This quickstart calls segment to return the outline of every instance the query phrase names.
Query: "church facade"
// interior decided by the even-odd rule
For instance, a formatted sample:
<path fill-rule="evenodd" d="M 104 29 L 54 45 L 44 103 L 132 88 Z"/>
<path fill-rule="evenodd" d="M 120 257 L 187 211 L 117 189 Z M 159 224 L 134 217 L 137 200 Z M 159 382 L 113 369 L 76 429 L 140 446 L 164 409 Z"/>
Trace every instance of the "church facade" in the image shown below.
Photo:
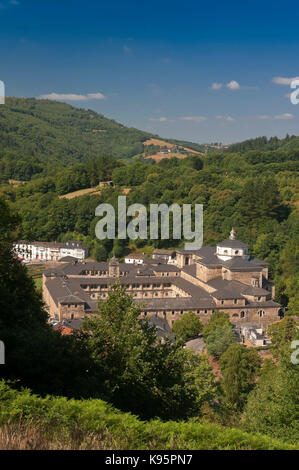
<path fill-rule="evenodd" d="M 169 327 L 186 312 L 193 311 L 205 325 L 215 310 L 227 312 L 232 323 L 238 325 L 258 325 L 265 328 L 283 316 L 281 305 L 274 301 L 275 287 L 268 277 L 268 263 L 250 256 L 246 244 L 236 239 L 236 234 L 232 229 L 229 239 L 219 243 L 216 247 L 205 246 L 198 250 L 180 250 L 176 252 L 175 262 L 167 263 L 160 259 L 147 259 L 141 264 L 121 263 L 114 257 L 108 262 L 74 262 L 57 269 L 45 270 L 43 277 L 43 298 L 51 317 L 56 317 L 60 322 L 64 319 L 80 319 L 93 314 L 98 310 L 98 302 L 107 300 L 110 286 L 118 281 L 140 306 L 141 318 L 154 317 L 168 323 Z"/>

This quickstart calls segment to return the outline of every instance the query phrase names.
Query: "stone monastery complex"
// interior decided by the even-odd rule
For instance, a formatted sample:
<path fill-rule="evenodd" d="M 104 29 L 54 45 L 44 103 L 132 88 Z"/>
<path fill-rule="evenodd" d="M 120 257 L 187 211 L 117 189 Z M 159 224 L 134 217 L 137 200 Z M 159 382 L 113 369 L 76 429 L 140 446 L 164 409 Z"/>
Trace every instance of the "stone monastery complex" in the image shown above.
<path fill-rule="evenodd" d="M 43 271 L 43 299 L 47 306 L 50 316 L 62 321 L 66 319 L 81 319 L 96 312 L 99 300 L 105 301 L 108 297 L 109 287 L 117 281 L 126 288 L 126 292 L 132 295 L 135 302 L 140 305 L 141 317 L 158 318 L 170 327 L 183 313 L 191 311 L 198 315 L 203 324 L 207 322 L 214 310 L 228 312 L 232 323 L 238 325 L 259 325 L 265 328 L 283 316 L 281 305 L 274 301 L 274 285 L 268 278 L 268 263 L 248 255 L 248 245 L 236 239 L 235 231 L 232 229 L 229 239 L 219 243 L 216 247 L 205 246 L 198 250 L 169 252 L 165 250 L 156 250 L 152 260 L 143 255 L 130 255 L 125 258 L 126 263 L 121 263 L 114 257 L 108 262 L 89 262 L 75 260 L 60 267 Z"/>

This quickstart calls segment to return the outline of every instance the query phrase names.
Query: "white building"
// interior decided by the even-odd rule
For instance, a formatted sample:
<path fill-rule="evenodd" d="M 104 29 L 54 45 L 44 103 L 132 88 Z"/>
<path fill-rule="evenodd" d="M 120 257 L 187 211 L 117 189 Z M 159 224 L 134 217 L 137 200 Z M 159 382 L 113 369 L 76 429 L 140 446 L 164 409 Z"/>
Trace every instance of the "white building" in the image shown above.
<path fill-rule="evenodd" d="M 262 327 L 258 326 L 242 326 L 241 329 L 241 335 L 249 341 L 252 345 L 257 346 L 266 346 L 270 344 L 271 344 L 271 340 L 265 337 L 264 331 Z"/>
<path fill-rule="evenodd" d="M 137 264 L 139 265 L 144 264 L 145 260 L 147 260 L 147 256 L 144 254 L 139 254 L 133 253 L 127 255 L 124 260 L 126 264 Z"/>
<path fill-rule="evenodd" d="M 82 242 L 78 241 L 69 241 L 64 243 L 50 242 L 37 242 L 19 241 L 14 244 L 14 250 L 17 256 L 21 259 L 25 261 L 57 261 L 66 256 L 71 256 L 78 259 L 82 260 L 86 258 L 88 254 L 87 248 L 82 245 Z"/>

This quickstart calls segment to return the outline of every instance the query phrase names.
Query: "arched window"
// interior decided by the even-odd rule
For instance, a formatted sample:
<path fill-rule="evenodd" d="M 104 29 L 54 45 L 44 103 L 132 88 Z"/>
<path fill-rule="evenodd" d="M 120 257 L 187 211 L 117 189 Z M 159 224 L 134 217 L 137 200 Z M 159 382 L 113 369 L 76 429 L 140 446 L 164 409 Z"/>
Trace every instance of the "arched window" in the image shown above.
<path fill-rule="evenodd" d="M 241 318 L 245 318 L 245 312 L 243 311 L 241 311 L 240 316 Z"/>
<path fill-rule="evenodd" d="M 265 311 L 262 310 L 258 311 L 259 318 L 260 317 L 264 317 L 265 315 Z"/>
<path fill-rule="evenodd" d="M 234 318 L 239 317 L 239 314 L 236 313 L 232 315 L 232 317 L 236 317 Z"/>

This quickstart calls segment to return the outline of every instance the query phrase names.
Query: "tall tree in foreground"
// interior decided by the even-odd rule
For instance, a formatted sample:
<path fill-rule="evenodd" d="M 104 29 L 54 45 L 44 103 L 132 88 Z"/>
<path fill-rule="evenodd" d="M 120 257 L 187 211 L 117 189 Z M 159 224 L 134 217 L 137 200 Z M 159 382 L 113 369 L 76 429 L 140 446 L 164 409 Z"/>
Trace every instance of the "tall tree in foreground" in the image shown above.
<path fill-rule="evenodd" d="M 228 403 L 240 410 L 242 409 L 247 400 L 248 395 L 255 385 L 257 376 L 261 366 L 261 359 L 257 351 L 250 349 L 246 349 L 245 347 L 238 344 L 231 344 L 222 355 L 220 361 L 220 366 L 223 377 L 222 387 L 225 393 L 225 397 Z"/>
<path fill-rule="evenodd" d="M 84 381 L 88 362 L 87 357 L 84 353 L 84 344 L 73 338 L 62 337 L 51 329 L 47 322 L 47 314 L 43 307 L 42 300 L 27 272 L 27 268 L 13 255 L 13 241 L 16 235 L 17 225 L 19 221 L 4 201 L 0 198 L 0 339 L 5 345 L 5 365 L 1 366 L 0 374 L 4 378 L 17 381 L 20 385 L 30 387 L 36 392 L 43 394 L 51 393 L 72 396 L 79 396 L 84 393 L 88 396 L 89 385 Z"/>
<path fill-rule="evenodd" d="M 151 418 L 157 416 L 164 418 L 182 418 L 199 414 L 202 403 L 214 399 L 216 392 L 214 379 L 211 369 L 206 360 L 195 355 L 191 351 L 187 351 L 179 344 L 172 344 L 168 341 L 163 342 L 157 337 L 155 329 L 146 319 L 139 319 L 140 309 L 120 285 L 116 284 L 111 290 L 107 301 L 99 304 L 99 314 L 84 321 L 83 328 L 89 331 L 88 346 L 96 370 L 100 371 L 104 379 L 104 397 L 118 407 L 124 410 L 129 410 L 144 418 Z"/>
<path fill-rule="evenodd" d="M 298 399 L 299 381 L 299 365 L 291 363 L 291 355 L 293 351 L 290 347 L 289 350 L 285 351 L 278 364 L 269 366 L 262 375 L 255 389 L 250 393 L 245 410 L 244 419 L 244 425 L 245 429 L 251 432 L 259 432 L 291 442 L 298 442 L 299 438 L 298 418 L 299 414 L 299 403 Z"/>
<path fill-rule="evenodd" d="M 271 363 L 263 367 L 262 374 L 257 385 L 249 395 L 248 402 L 245 409 L 244 420 L 244 425 L 247 430 L 259 432 L 270 435 L 274 437 L 280 437 L 287 441 L 294 442 L 298 442 L 299 438 L 299 429 L 298 425 L 299 409 L 298 391 L 299 387 L 299 324 L 294 322 L 293 318 L 286 318 L 281 322 L 273 325 L 268 329 L 272 339 L 274 356 L 276 357 L 276 363 Z"/>

